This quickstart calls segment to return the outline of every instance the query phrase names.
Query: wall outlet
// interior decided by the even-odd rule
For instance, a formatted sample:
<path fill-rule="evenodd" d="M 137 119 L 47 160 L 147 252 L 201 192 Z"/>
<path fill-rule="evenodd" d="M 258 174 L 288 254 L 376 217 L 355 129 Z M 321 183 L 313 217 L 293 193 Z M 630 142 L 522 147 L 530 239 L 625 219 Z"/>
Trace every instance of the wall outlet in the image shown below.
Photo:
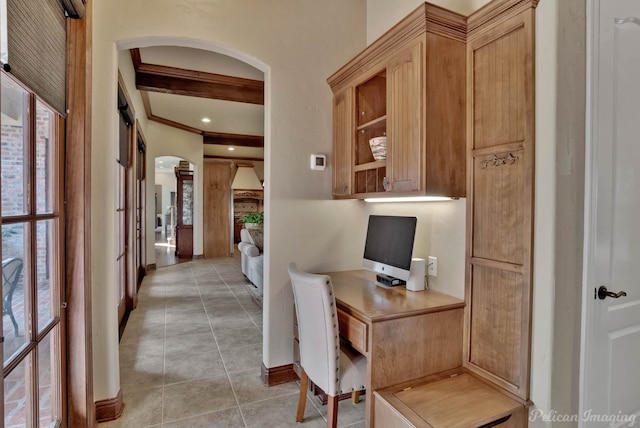
<path fill-rule="evenodd" d="M 430 277 L 431 276 L 437 277 L 437 257 L 428 256 L 427 267 L 427 273 Z"/>

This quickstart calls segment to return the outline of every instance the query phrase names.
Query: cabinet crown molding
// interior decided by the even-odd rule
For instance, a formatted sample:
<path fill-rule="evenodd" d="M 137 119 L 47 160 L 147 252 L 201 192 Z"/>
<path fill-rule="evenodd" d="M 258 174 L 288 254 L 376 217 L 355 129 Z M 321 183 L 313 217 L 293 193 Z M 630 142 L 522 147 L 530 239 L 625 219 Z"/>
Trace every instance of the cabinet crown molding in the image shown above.
<path fill-rule="evenodd" d="M 536 9 L 539 0 L 493 0 L 469 16 L 467 20 L 468 39 L 473 39 L 477 34 L 482 32 L 481 30 L 488 26 L 505 20 L 520 13 L 524 10 L 531 8 Z"/>
<path fill-rule="evenodd" d="M 364 73 L 378 64 L 391 53 L 402 47 L 408 42 L 423 34 L 428 30 L 430 33 L 465 42 L 467 38 L 467 17 L 435 5 L 425 2 L 408 15 L 327 79 L 331 88 L 334 93 L 357 75 Z"/>

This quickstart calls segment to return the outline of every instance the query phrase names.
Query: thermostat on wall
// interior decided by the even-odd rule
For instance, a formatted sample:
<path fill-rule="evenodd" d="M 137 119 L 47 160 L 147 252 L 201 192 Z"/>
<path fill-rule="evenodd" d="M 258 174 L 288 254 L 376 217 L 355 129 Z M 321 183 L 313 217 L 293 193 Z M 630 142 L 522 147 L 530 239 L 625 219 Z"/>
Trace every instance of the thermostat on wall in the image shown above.
<path fill-rule="evenodd" d="M 326 155 L 322 154 L 311 154 L 310 159 L 310 166 L 312 170 L 325 170 L 326 166 Z"/>

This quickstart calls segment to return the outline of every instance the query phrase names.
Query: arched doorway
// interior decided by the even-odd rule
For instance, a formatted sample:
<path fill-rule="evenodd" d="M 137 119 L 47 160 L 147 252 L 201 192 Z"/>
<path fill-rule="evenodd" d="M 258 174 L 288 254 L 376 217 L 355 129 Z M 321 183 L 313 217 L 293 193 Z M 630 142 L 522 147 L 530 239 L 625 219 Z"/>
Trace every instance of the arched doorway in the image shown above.
<path fill-rule="evenodd" d="M 178 238 L 179 225 L 193 226 L 193 191 L 188 195 L 183 194 L 183 186 L 179 186 L 186 176 L 191 176 L 191 190 L 193 186 L 193 165 L 186 160 L 175 156 L 160 156 L 155 158 L 155 163 L 154 175 L 155 179 L 154 198 L 155 225 L 154 236 L 154 243 L 156 266 L 159 268 L 191 260 L 177 251 L 176 242 Z M 179 203 L 186 199 L 191 200 L 191 204 Z M 180 202 L 178 196 L 183 196 Z M 182 209 L 178 211 L 179 205 Z M 193 235 L 190 240 L 193 241 Z"/>

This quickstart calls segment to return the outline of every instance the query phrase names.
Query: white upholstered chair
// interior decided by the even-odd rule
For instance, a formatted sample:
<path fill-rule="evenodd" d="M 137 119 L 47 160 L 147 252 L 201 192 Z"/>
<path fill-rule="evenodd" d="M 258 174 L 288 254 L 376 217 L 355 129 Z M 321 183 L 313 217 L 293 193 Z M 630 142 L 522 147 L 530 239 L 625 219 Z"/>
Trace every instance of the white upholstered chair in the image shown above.
<path fill-rule="evenodd" d="M 347 347 L 341 350 L 338 328 L 337 310 L 330 276 L 305 273 L 298 270 L 295 264 L 291 263 L 288 268 L 293 290 L 299 331 L 300 361 L 302 369 L 299 402 L 296 421 L 303 422 L 309 378 L 328 395 L 327 427 L 337 427 L 337 414 L 338 396 L 350 392 L 355 403 L 358 399 L 359 392 L 365 389 L 366 377 L 366 358 Z"/>

